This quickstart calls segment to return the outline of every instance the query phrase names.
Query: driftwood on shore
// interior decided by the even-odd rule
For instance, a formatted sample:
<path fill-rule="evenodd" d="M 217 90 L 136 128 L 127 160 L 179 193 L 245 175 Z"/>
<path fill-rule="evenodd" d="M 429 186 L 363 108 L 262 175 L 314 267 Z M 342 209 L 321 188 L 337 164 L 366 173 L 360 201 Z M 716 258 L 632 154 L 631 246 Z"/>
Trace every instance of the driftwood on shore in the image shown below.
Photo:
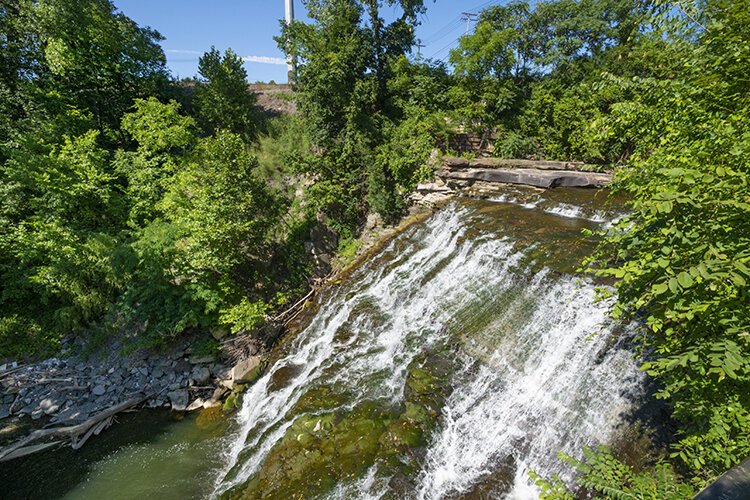
<path fill-rule="evenodd" d="M 0 462 L 6 461 L 42 451 L 59 444 L 70 438 L 73 449 L 78 449 L 93 435 L 97 435 L 111 424 L 115 415 L 142 403 L 153 396 L 140 394 L 102 411 L 94 416 L 81 423 L 72 426 L 41 429 L 35 431 L 11 445 L 0 451 Z M 57 439 L 57 441 L 41 444 L 30 444 L 43 439 Z"/>

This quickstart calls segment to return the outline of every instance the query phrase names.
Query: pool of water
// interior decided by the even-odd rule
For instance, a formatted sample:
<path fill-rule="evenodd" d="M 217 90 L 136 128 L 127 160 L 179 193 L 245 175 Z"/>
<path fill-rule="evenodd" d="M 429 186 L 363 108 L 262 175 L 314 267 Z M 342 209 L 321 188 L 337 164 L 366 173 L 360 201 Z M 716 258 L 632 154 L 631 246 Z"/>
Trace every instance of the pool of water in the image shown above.
<path fill-rule="evenodd" d="M 226 418 L 218 409 L 182 416 L 165 411 L 147 411 L 117 416 L 118 423 L 100 435 L 92 437 L 82 449 L 76 450 L 66 447 L 0 464 L 0 497 L 11 499 L 49 499 L 58 498 L 82 500 L 151 499 L 179 499 L 204 498 L 211 493 L 217 470 L 221 469 L 226 437 L 231 434 L 231 419 Z"/>

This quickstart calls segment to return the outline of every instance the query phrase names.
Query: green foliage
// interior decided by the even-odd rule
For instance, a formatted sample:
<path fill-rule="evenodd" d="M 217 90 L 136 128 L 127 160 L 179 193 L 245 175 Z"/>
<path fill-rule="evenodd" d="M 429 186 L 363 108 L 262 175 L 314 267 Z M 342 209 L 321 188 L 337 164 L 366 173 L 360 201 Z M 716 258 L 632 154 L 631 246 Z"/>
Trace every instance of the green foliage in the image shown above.
<path fill-rule="evenodd" d="M 234 332 L 251 330 L 264 321 L 267 313 L 272 306 L 261 300 L 251 302 L 246 298 L 242 298 L 238 304 L 233 305 L 221 310 L 219 320 L 221 324 L 229 326 Z"/>
<path fill-rule="evenodd" d="M 516 131 L 509 131 L 498 138 L 495 144 L 495 155 L 502 158 L 526 158 L 533 157 L 539 151 L 539 147 L 537 139 L 533 137 L 529 137 Z"/>
<path fill-rule="evenodd" d="M 301 117 L 296 115 L 284 115 L 268 119 L 264 124 L 264 129 L 258 137 L 253 151 L 258 158 L 259 166 L 258 175 L 279 188 L 287 187 L 294 188 L 287 185 L 286 179 L 294 173 L 292 166 L 295 157 L 299 157 L 309 153 L 311 146 L 310 140 L 306 132 L 305 123 Z"/>
<path fill-rule="evenodd" d="M 167 82 L 166 59 L 158 43 L 163 39 L 159 33 L 148 28 L 142 28 L 117 10 L 109 0 L 43 0 L 23 8 L 33 8 L 31 14 L 43 52 L 40 83 L 43 87 L 59 93 L 68 103 L 92 113 L 99 128 L 118 130 L 121 116 L 131 107 L 134 98 L 157 94 L 163 90 Z"/>
<path fill-rule="evenodd" d="M 247 87 L 247 75 L 242 58 L 230 49 L 226 50 L 223 57 L 217 49 L 213 47 L 210 51 L 204 54 L 199 60 L 199 71 L 200 77 L 195 84 L 195 102 L 198 120 L 206 133 L 211 134 L 221 130 L 241 135 L 246 140 L 251 140 L 255 137 L 258 119 L 255 109 L 256 97 Z"/>
<path fill-rule="evenodd" d="M 40 336 L 54 346 L 65 332 L 79 330 L 88 322 L 105 312 L 115 290 L 114 281 L 109 264 L 109 253 L 118 244 L 114 231 L 124 215 L 122 199 L 113 184 L 114 177 L 108 162 L 108 153 L 97 145 L 98 132 L 91 130 L 79 136 L 63 136 L 57 144 L 47 145 L 40 136 L 26 135 L 23 147 L 15 150 L 0 172 L 3 181 L 2 198 L 3 214 L 0 229 L 0 275 L 4 285 L 0 300 L 4 338 L 24 338 L 29 342 L 7 342 L 12 353 L 46 351 Z"/>
<path fill-rule="evenodd" d="M 638 472 L 614 458 L 610 450 L 603 447 L 597 450 L 586 447 L 583 451 L 584 459 L 580 461 L 564 454 L 559 457 L 578 472 L 577 484 L 593 494 L 593 498 L 627 499 L 678 500 L 692 497 L 695 492 L 691 486 L 679 482 L 679 478 L 667 463 L 659 463 L 647 470 Z M 563 482 L 556 478 L 549 482 L 532 472 L 531 477 L 542 492 L 540 496 L 543 500 L 571 500 L 577 496 L 570 492 Z"/>
<path fill-rule="evenodd" d="M 342 231 L 352 231 L 362 219 L 366 211 L 366 205 L 362 201 L 368 191 L 377 208 L 391 215 L 398 211 L 400 201 L 393 172 L 381 162 L 375 166 L 374 148 L 385 143 L 385 126 L 399 112 L 393 105 L 389 83 L 393 75 L 394 63 L 409 50 L 414 40 L 412 28 L 424 6 L 421 0 L 388 1 L 388 5 L 400 5 L 403 13 L 389 24 L 381 16 L 382 3 L 375 0 L 318 0 L 307 3 L 308 17 L 316 23 L 310 24 L 299 22 L 283 27 L 283 35 L 277 39 L 281 48 L 299 64 L 296 79 L 298 100 L 312 144 L 320 153 L 295 160 L 297 172 L 314 176 L 317 182 L 307 191 L 311 209 L 321 212 L 330 219 L 332 225 Z"/>
<path fill-rule="evenodd" d="M 130 206 L 129 224 L 133 227 L 139 227 L 158 216 L 157 203 L 163 195 L 177 169 L 178 158 L 192 147 L 197 139 L 194 134 L 195 124 L 194 119 L 179 114 L 179 105 L 173 101 L 164 105 L 153 97 L 146 100 L 136 99 L 134 111 L 123 116 L 122 127 L 138 144 L 137 151 L 117 150 L 113 163 L 119 174 L 123 176 L 127 183 L 126 193 Z"/>
<path fill-rule="evenodd" d="M 220 131 L 216 136 L 201 140 L 179 163 L 163 186 L 166 191 L 153 210 L 160 216 L 136 232 L 133 239 L 118 251 L 116 269 L 124 290 L 117 303 L 121 323 L 140 337 L 139 341 L 148 345 L 159 345 L 189 329 L 225 326 L 233 332 L 250 329 L 262 320 L 274 300 L 273 270 L 268 268 L 273 256 L 272 232 L 286 206 L 254 173 L 258 165 L 239 136 Z"/>
<path fill-rule="evenodd" d="M 750 159 L 750 137 L 745 126 L 750 116 L 750 87 L 742 69 L 748 66 L 747 50 L 750 9 L 746 3 L 717 1 L 700 4 L 705 29 L 697 27 L 692 48 L 679 62 L 685 69 L 678 79 L 643 78 L 632 81 L 639 100 L 620 104 L 613 108 L 612 129 L 627 129 L 641 140 L 631 165 L 617 176 L 621 188 L 633 197 L 632 214 L 607 235 L 606 243 L 590 262 L 601 275 L 617 277 L 618 300 L 614 313 L 645 322 L 642 344 L 652 354 L 643 368 L 663 384 L 657 396 L 670 401 L 674 416 L 682 425 L 671 455 L 691 471 L 699 485 L 750 456 L 750 322 L 750 296 L 747 283 L 750 278 L 750 195 L 747 164 Z M 693 25 L 692 19 L 678 19 L 679 23 Z"/>
<path fill-rule="evenodd" d="M 616 1 L 552 0 L 538 3 L 533 7 L 525 0 L 492 7 L 482 12 L 474 32 L 461 38 L 458 47 L 450 52 L 451 61 L 456 67 L 457 82 L 450 92 L 452 105 L 464 127 L 481 132 L 493 128 L 500 130 L 496 154 L 507 157 L 518 156 L 584 160 L 590 162 L 614 163 L 630 153 L 631 144 L 613 135 L 600 134 L 595 122 L 608 112 L 612 104 L 631 97 L 622 94 L 621 88 L 601 77 L 602 70 L 619 74 L 643 74 L 652 65 L 639 48 L 650 36 L 646 7 Z"/>

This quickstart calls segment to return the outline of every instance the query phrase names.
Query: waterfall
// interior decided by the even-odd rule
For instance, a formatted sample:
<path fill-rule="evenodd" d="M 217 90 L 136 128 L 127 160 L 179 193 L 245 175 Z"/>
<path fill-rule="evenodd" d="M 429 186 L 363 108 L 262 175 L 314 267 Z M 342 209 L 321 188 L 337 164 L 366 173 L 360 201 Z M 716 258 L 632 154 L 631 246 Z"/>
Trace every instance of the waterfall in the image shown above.
<path fill-rule="evenodd" d="M 528 478 L 529 471 L 572 479 L 556 457 L 559 450 L 578 456 L 583 446 L 612 442 L 642 390 L 643 379 L 626 345 L 626 334 L 615 335 L 606 314 L 608 303 L 595 301 L 595 284 L 555 265 L 564 258 L 577 260 L 592 244 L 579 235 L 581 226 L 595 222 L 561 217 L 550 210 L 532 210 L 511 204 L 458 200 L 393 240 L 384 250 L 323 299 L 318 312 L 307 327 L 297 335 L 282 356 L 246 394 L 238 417 L 239 429 L 227 457 L 226 469 L 217 480 L 215 496 L 233 496 L 262 471 L 275 446 L 291 434 L 295 419 L 306 412 L 321 416 L 311 434 L 319 433 L 328 411 L 338 412 L 337 420 L 368 403 L 396 415 L 404 409 L 407 380 L 415 367 L 432 368 L 424 353 L 439 352 L 446 361 L 447 392 L 424 445 L 408 453 L 411 466 L 397 472 L 377 455 L 362 473 L 336 480 L 335 485 L 318 493 L 326 498 L 379 498 L 391 496 L 421 499 L 455 498 L 471 492 L 493 497 L 535 498 L 536 493 Z M 314 410 L 304 410 L 311 397 L 320 405 Z M 331 394 L 331 402 L 324 401 L 316 394 Z M 298 491 L 305 497 L 316 496 L 316 492 Z"/>

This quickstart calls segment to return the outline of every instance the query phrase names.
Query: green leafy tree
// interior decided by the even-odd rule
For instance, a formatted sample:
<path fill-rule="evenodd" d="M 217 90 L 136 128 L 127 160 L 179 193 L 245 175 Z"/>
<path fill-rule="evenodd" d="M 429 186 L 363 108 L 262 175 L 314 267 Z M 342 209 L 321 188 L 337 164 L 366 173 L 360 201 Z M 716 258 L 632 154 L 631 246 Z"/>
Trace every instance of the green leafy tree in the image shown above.
<path fill-rule="evenodd" d="M 271 275 L 268 265 L 273 256 L 273 230 L 285 208 L 283 201 L 256 176 L 257 159 L 248 153 L 242 138 L 229 132 L 219 132 L 216 137 L 202 139 L 180 164 L 157 208 L 162 215 L 137 233 L 137 238 L 119 254 L 119 275 L 128 288 L 120 301 L 119 309 L 127 312 L 127 321 L 143 334 L 143 342 L 162 343 L 190 328 L 223 325 L 235 331 L 250 327 L 263 318 L 268 303 L 274 303 L 276 288 L 268 279 Z"/>
<path fill-rule="evenodd" d="M 123 114 L 131 107 L 135 98 L 157 95 L 163 91 L 168 81 L 165 57 L 159 43 L 163 39 L 159 33 L 149 28 L 143 28 L 117 10 L 110 0 L 41 0 L 34 4 L 32 13 L 43 47 L 45 72 L 40 82 L 43 87 L 59 95 L 64 101 L 92 114 L 99 129 L 117 132 Z"/>
<path fill-rule="evenodd" d="M 222 56 L 215 47 L 199 59 L 199 77 L 195 85 L 195 104 L 197 108 L 197 118 L 206 133 L 211 134 L 221 130 L 241 135 L 244 139 L 250 141 L 256 137 L 258 118 L 255 109 L 256 102 L 255 95 L 248 90 L 247 75 L 242 58 L 228 48 Z"/>
<path fill-rule="evenodd" d="M 119 174 L 123 176 L 127 184 L 126 193 L 130 207 L 129 226 L 138 227 L 158 216 L 157 204 L 165 193 L 183 155 L 192 148 L 196 140 L 195 133 L 196 126 L 193 118 L 180 115 L 180 105 L 174 101 L 164 104 L 152 97 L 145 100 L 139 99 L 135 101 L 134 111 L 123 116 L 122 127 L 138 144 L 136 151 L 117 150 L 114 163 Z"/>
<path fill-rule="evenodd" d="M 109 162 L 109 154 L 98 145 L 98 131 L 90 130 L 76 136 L 64 136 L 51 145 L 34 136 L 26 136 L 27 147 L 16 150 L 0 171 L 3 187 L 0 191 L 0 204 L 3 208 L 0 229 L 0 274 L 4 288 L 0 296 L 0 353 L 20 355 L 49 352 L 66 332 L 80 331 L 90 322 L 106 312 L 116 293 L 116 287 L 109 263 L 110 253 L 117 244 L 117 229 L 122 223 L 125 205 L 114 183 L 115 177 Z"/>
<path fill-rule="evenodd" d="M 608 113 L 610 104 L 629 97 L 620 94 L 618 87 L 600 78 L 601 72 L 609 70 L 618 75 L 642 72 L 645 65 L 632 62 L 634 49 L 648 33 L 648 7 L 615 1 L 565 0 L 549 0 L 532 6 L 524 0 L 491 7 L 482 12 L 474 32 L 461 38 L 458 46 L 450 55 L 458 81 L 452 92 L 453 104 L 463 117 L 463 126 L 480 132 L 495 128 L 499 136 L 497 147 L 499 154 L 611 162 L 630 151 L 624 141 L 605 140 L 590 131 L 590 124 Z"/>
<path fill-rule="evenodd" d="M 300 107 L 305 117 L 313 146 L 321 153 L 296 161 L 298 170 L 315 177 L 317 183 L 308 190 L 310 206 L 326 215 L 340 231 L 349 232 L 358 224 L 367 206 L 363 201 L 366 191 L 393 193 L 396 185 L 391 172 L 374 162 L 373 150 L 385 141 L 383 124 L 399 112 L 393 105 L 388 84 L 392 77 L 392 64 L 408 51 L 414 42 L 413 26 L 423 8 L 423 1 L 331 0 L 315 0 L 307 3 L 308 15 L 315 23 L 295 22 L 291 27 L 284 27 L 283 35 L 277 39 L 281 48 L 298 63 L 297 85 Z M 388 24 L 384 21 L 381 11 L 385 5 L 401 7 L 401 15 Z"/>

